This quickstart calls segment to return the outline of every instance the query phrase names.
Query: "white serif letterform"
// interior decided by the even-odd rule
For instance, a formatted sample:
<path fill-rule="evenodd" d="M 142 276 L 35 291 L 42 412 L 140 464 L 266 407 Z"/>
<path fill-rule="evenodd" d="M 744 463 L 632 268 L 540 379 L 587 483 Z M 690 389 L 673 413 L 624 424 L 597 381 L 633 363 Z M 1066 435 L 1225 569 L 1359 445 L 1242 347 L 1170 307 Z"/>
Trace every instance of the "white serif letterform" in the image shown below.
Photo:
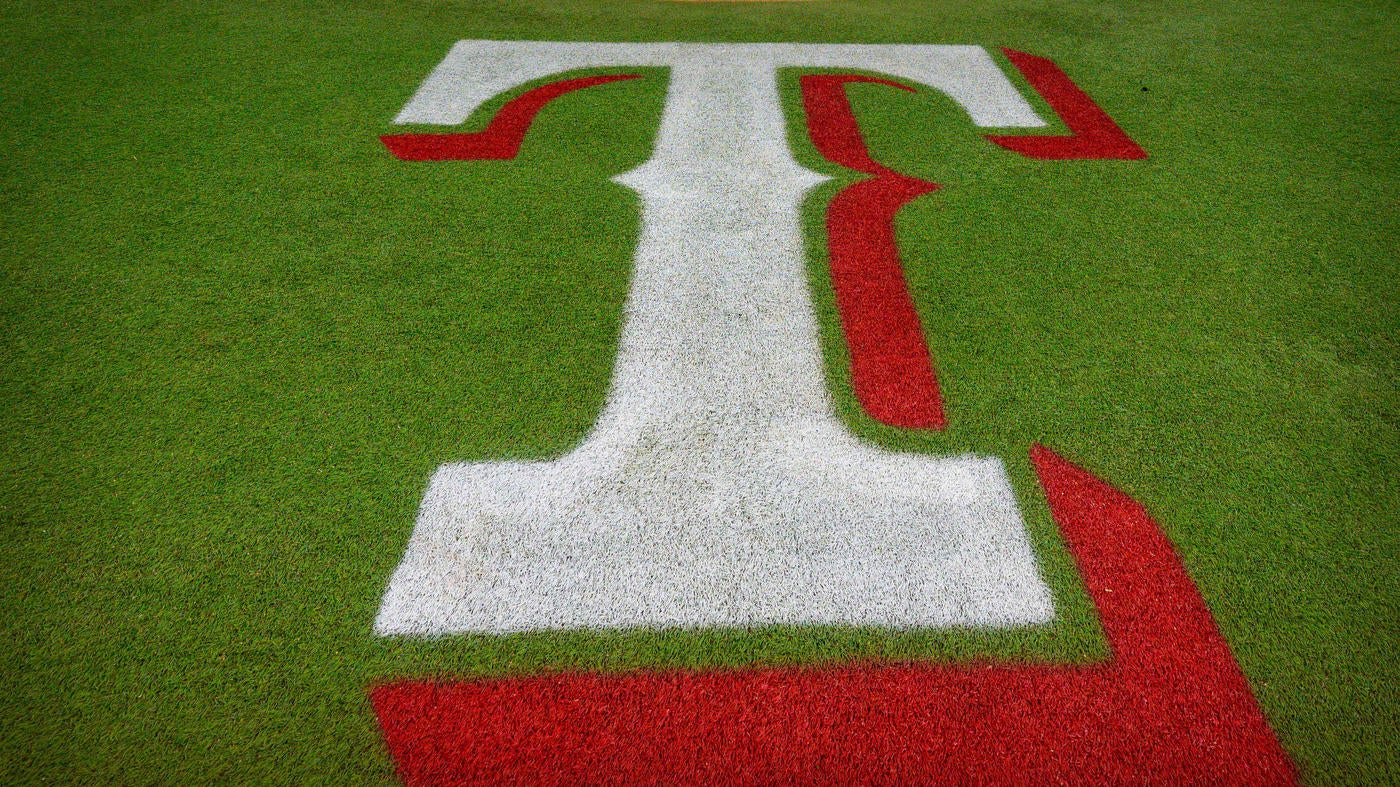
<path fill-rule="evenodd" d="M 983 127 L 1036 127 L 1044 124 L 983 48 L 967 46 L 745 44 L 616 44 L 464 41 L 456 44 L 395 120 L 400 123 L 455 125 L 495 95 L 554 74 L 595 67 L 667 67 L 671 79 L 653 154 L 642 166 L 615 179 L 642 197 L 641 228 L 611 387 L 601 416 L 581 445 L 556 460 L 445 464 L 431 478 L 405 555 L 391 579 L 374 628 L 382 636 L 572 629 L 830 624 L 892 627 L 1011 626 L 1048 622 L 1055 614 L 1001 460 L 991 456 L 936 457 L 884 451 L 858 441 L 836 418 L 826 387 L 800 223 L 803 195 L 825 178 L 799 166 L 790 153 L 777 82 L 778 68 L 840 68 L 879 72 L 947 93 Z"/>

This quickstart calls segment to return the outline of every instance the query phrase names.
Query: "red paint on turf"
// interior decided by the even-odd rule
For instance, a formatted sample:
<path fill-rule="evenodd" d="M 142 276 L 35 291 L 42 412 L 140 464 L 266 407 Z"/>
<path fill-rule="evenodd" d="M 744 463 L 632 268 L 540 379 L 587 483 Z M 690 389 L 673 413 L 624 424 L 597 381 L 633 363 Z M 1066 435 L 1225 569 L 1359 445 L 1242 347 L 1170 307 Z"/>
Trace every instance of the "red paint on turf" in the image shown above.
<path fill-rule="evenodd" d="M 1072 134 L 1063 136 L 1005 136 L 987 135 L 987 139 L 1003 147 L 1032 158 L 1052 160 L 1081 159 L 1144 159 L 1148 155 L 1118 125 L 1051 60 L 1004 48 L 1004 53 L 1065 123 Z"/>
<path fill-rule="evenodd" d="M 482 131 L 471 133 L 439 134 L 405 134 L 381 136 L 381 141 L 399 160 L 414 161 L 459 160 L 496 160 L 513 159 L 517 154 L 524 137 L 538 112 L 551 101 L 572 91 L 617 81 L 640 78 L 640 75 L 604 75 L 557 81 L 531 90 L 504 104 Z"/>
<path fill-rule="evenodd" d="M 1113 656 L 1107 663 L 1075 666 L 1001 664 L 860 666 L 614 675 L 570 674 L 457 683 L 403 682 L 373 689 L 372 702 L 399 772 L 411 785 L 474 782 L 920 782 L 933 781 L 1118 783 L 1125 782 L 1292 783 L 1297 775 L 1257 705 L 1245 678 L 1171 545 L 1141 504 L 1039 445 L 1031 453 L 1052 509 L 1099 613 Z"/>
<path fill-rule="evenodd" d="M 845 85 L 852 82 L 884 84 L 912 92 L 911 88 L 886 80 L 854 75 L 805 75 L 800 80 L 810 139 L 820 153 L 835 164 L 876 176 L 846 187 L 834 197 L 826 213 L 831 279 L 851 359 L 852 387 L 865 410 L 877 420 L 896 427 L 943 429 L 947 424 L 933 365 L 899 259 L 893 221 L 898 210 L 913 199 L 940 188 L 937 184 L 897 173 L 872 160 L 845 93 Z"/>

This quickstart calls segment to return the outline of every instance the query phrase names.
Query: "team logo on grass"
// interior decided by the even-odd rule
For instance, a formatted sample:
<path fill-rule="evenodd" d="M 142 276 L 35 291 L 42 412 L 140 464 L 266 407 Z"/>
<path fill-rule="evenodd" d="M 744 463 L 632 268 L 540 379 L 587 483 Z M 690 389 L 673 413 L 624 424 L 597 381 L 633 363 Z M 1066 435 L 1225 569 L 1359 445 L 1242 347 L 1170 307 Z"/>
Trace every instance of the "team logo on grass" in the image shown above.
<path fill-rule="evenodd" d="M 946 423 L 935 367 L 903 277 L 892 222 L 901 205 L 939 188 L 873 160 L 844 92 L 852 81 L 946 94 L 982 128 L 1043 128 L 1046 124 L 984 48 L 969 46 L 753 44 L 613 44 L 463 41 L 455 45 L 396 118 L 397 123 L 457 125 L 492 97 L 530 85 L 476 133 L 386 135 L 384 146 L 404 161 L 512 159 L 537 112 L 556 97 L 639 75 L 562 76 L 582 69 L 669 68 L 668 92 L 652 157 L 614 180 L 638 192 L 644 207 L 619 352 L 605 409 L 582 445 L 555 461 L 448 464 L 434 474 L 403 560 L 391 579 L 374 626 L 380 635 L 424 636 L 565 629 L 788 624 L 1009 627 L 1050 621 L 1055 614 L 1000 458 L 897 454 L 862 444 L 836 419 L 823 377 L 817 323 L 806 280 L 800 212 L 806 192 L 826 179 L 792 159 L 778 89 L 779 68 L 809 69 L 799 80 L 808 135 L 823 158 L 869 176 L 837 192 L 826 212 L 831 274 L 858 400 L 875 419 L 906 429 L 942 429 Z M 411 780 L 436 781 L 516 774 L 562 780 L 700 778 L 784 779 L 911 778 L 956 774 L 1114 777 L 1220 775 L 1290 778 L 1291 772 L 1227 647 L 1171 548 L 1140 506 L 1045 448 L 1032 454 L 1052 509 L 1102 616 L 1114 659 L 1093 668 L 1008 665 L 895 667 L 618 676 L 560 676 L 464 684 L 406 683 L 376 688 L 374 702 L 402 773 Z M 1069 135 L 987 136 L 991 143 L 1035 159 L 1142 159 L 1146 154 L 1051 61 L 1008 50 L 1005 55 L 1068 127 Z"/>

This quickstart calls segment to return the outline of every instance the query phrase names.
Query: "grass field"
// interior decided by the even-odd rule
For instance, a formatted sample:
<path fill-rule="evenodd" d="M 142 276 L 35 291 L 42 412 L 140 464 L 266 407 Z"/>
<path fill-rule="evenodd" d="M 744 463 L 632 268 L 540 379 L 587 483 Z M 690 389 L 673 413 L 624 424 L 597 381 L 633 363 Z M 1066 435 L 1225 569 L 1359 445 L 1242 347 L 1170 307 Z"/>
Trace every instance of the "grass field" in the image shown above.
<path fill-rule="evenodd" d="M 1042 661 L 1090 661 L 1105 653 L 1095 616 L 1039 493 L 1027 449 L 1042 441 L 1142 501 L 1175 543 L 1279 737 L 1310 783 L 1400 781 L 1400 348 L 1400 12 L 1389 2 L 821 2 L 776 4 L 628 2 L 2 3 L 0 13 L 3 160 L 0 164 L 0 517 L 4 530 L 0 782 L 373 782 L 393 780 L 365 688 L 398 677 L 994 656 Z M 997 633 L 803 628 L 376 639 L 370 628 L 432 470 L 445 461 L 556 457 L 583 439 L 606 396 L 639 219 L 636 194 L 607 180 L 647 159 L 666 88 L 665 72 L 572 94 L 541 113 L 516 161 L 418 164 L 394 160 L 376 139 L 455 40 L 468 39 L 973 43 L 1051 56 L 1151 155 L 1146 161 L 1034 162 L 988 144 L 951 100 L 861 84 L 849 92 L 872 152 L 895 169 L 944 186 L 902 211 L 897 224 L 905 271 L 936 361 L 951 424 L 942 434 L 880 426 L 854 400 L 823 254 L 822 214 L 844 177 L 806 142 L 795 74 L 782 75 L 794 154 L 806 167 L 835 176 L 804 208 L 831 392 L 848 427 L 878 445 L 918 453 L 993 453 L 1005 460 L 1060 613 L 1051 626 Z M 478 128 L 502 96 L 466 124 Z"/>

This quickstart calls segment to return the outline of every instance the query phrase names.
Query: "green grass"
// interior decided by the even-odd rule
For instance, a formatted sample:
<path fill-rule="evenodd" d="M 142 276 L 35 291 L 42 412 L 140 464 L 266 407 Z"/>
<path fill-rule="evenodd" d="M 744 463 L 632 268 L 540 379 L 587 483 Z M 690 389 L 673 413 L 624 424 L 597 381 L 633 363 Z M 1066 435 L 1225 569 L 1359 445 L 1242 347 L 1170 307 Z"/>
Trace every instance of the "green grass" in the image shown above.
<path fill-rule="evenodd" d="M 1039 494 L 1026 450 L 1040 440 L 1143 501 L 1177 545 L 1285 746 L 1313 782 L 1400 780 L 1400 586 L 1399 210 L 1400 17 L 1391 3 L 937 3 L 671 4 L 622 2 L 117 4 L 7 3 L 0 7 L 0 150 L 0 520 L 3 524 L 0 781 L 386 781 L 393 776 L 365 697 L 366 686 L 401 676 L 983 655 L 1081 661 L 1103 654 L 1095 621 Z M 948 100 L 868 85 L 850 91 L 875 158 L 945 186 L 898 217 L 903 262 L 945 387 L 952 427 L 934 436 L 875 425 L 852 399 L 819 241 L 827 184 L 808 203 L 812 267 L 833 395 L 850 428 L 877 444 L 911 451 L 995 453 L 1006 460 L 1062 612 L 1056 625 L 1012 635 L 809 629 L 448 638 L 430 643 L 376 640 L 369 630 L 382 591 L 403 550 L 427 476 L 442 461 L 559 455 L 582 439 L 606 395 L 638 217 L 635 195 L 607 179 L 646 159 L 664 93 L 664 74 L 574 93 L 543 112 L 516 162 L 408 164 L 386 155 L 375 139 L 452 42 L 462 37 L 621 40 L 935 42 L 1008 46 L 1053 58 L 1152 155 L 1146 162 L 1033 162 L 985 143 Z M 816 157 L 794 125 L 793 148 L 806 166 L 839 175 Z M 784 77 L 790 119 L 801 120 L 790 73 Z"/>

